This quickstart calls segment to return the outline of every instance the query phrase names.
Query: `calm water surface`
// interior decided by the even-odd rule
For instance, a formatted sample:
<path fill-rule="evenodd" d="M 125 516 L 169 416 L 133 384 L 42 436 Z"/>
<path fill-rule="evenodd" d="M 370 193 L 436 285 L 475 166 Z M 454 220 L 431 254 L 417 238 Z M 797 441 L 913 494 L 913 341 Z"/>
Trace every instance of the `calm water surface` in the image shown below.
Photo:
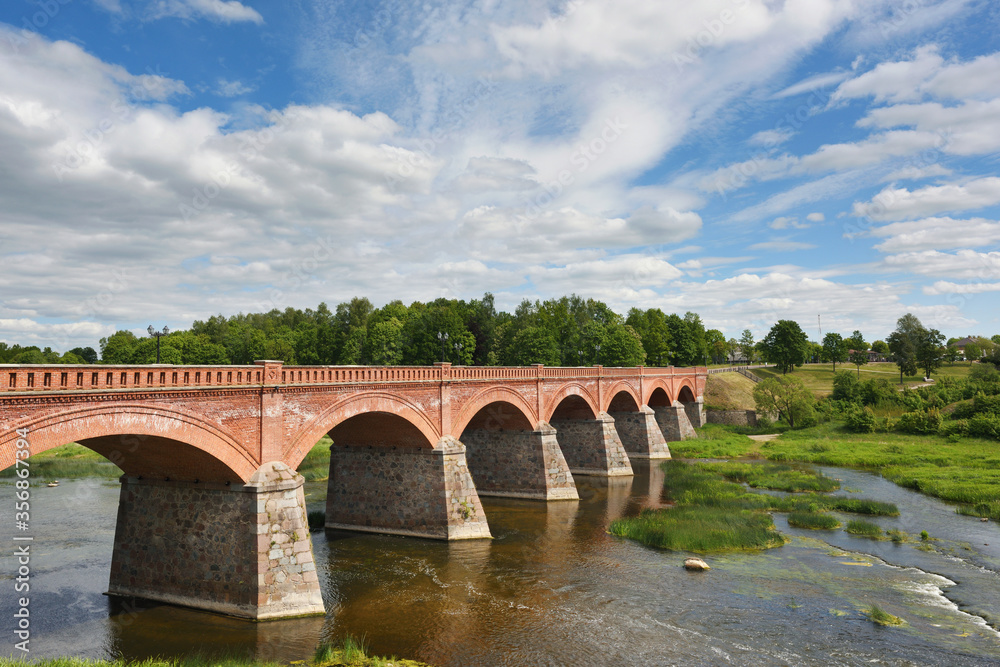
<path fill-rule="evenodd" d="M 876 542 L 837 531 L 803 531 L 788 527 L 783 515 L 775 515 L 776 526 L 794 540 L 787 546 L 761 553 L 709 557 L 710 573 L 688 573 L 681 566 L 685 554 L 652 550 L 605 533 L 611 519 L 661 505 L 662 472 L 639 464 L 634 479 L 577 478 L 581 500 L 548 503 L 484 498 L 494 540 L 451 543 L 347 533 L 313 534 L 314 547 L 328 613 L 326 617 L 255 624 L 163 605 L 135 605 L 106 598 L 119 485 L 83 479 L 33 491 L 32 657 L 71 655 L 91 657 L 238 653 L 285 661 L 307 658 L 321 640 L 364 634 L 373 652 L 418 658 L 442 667 L 450 665 L 1000 665 L 1000 540 L 998 525 L 956 515 L 953 507 L 896 486 L 868 473 L 828 468 L 823 471 L 843 480 L 843 493 L 887 500 L 900 505 L 901 517 L 875 519 L 880 525 L 916 534 L 926 529 L 934 539 L 929 544 Z M 0 563 L 0 613 L 9 620 L 15 608 L 11 546 Z M 905 628 L 874 626 L 860 611 L 874 603 L 907 621 Z M 13 487 L 0 487 L 4 541 L 12 545 Z M 310 509 L 322 508 L 326 483 L 306 485 Z M 7 620 L 1 654 L 13 652 L 13 623 Z"/>

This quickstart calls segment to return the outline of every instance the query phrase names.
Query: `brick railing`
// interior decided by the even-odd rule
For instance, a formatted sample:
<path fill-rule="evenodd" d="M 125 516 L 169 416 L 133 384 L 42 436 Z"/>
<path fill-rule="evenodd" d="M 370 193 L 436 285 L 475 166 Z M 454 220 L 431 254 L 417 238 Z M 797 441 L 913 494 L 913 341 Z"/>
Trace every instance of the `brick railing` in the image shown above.
<path fill-rule="evenodd" d="M 639 367 L 624 368 L 596 366 L 586 367 L 547 367 L 540 365 L 521 367 L 469 367 L 440 363 L 433 366 L 285 366 L 279 361 L 259 361 L 252 365 L 209 365 L 199 366 L 179 365 L 20 365 L 0 364 L 0 392 L 61 391 L 98 391 L 132 389 L 159 389 L 326 384 L 402 383 L 436 381 L 455 382 L 497 380 L 532 380 L 543 378 L 672 377 L 705 375 L 705 367 L 682 368 L 668 367 L 661 368 Z"/>

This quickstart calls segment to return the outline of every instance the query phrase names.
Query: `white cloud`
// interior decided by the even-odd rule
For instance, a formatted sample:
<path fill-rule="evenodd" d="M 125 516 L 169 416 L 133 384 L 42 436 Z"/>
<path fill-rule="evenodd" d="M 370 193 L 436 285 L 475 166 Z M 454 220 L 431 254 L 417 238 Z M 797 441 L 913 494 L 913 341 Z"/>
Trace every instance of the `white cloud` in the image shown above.
<path fill-rule="evenodd" d="M 884 182 L 893 182 L 901 180 L 921 180 L 938 176 L 947 176 L 953 173 L 951 170 L 938 164 L 934 164 L 926 166 L 917 166 L 905 167 L 889 174 L 881 179 Z"/>
<path fill-rule="evenodd" d="M 887 239 L 874 247 L 882 252 L 891 253 L 977 247 L 1000 243 L 1000 222 L 981 218 L 962 220 L 945 217 L 931 217 L 913 221 L 897 222 L 875 228 L 868 232 L 870 236 Z"/>
<path fill-rule="evenodd" d="M 751 136 L 747 143 L 757 146 L 776 146 L 788 141 L 796 133 L 790 128 L 782 128 L 778 129 L 772 129 L 760 131 Z"/>
<path fill-rule="evenodd" d="M 779 99 L 801 94 L 807 92 L 812 93 L 841 82 L 850 76 L 850 72 L 833 72 L 812 76 L 798 83 L 788 87 L 773 95 L 772 99 Z"/>
<path fill-rule="evenodd" d="M 933 285 L 923 287 L 923 293 L 929 295 L 947 295 L 951 294 L 962 295 L 970 295 L 1000 291 L 1000 282 L 986 283 L 987 282 L 967 283 L 957 283 L 945 281 L 936 281 Z"/>
<path fill-rule="evenodd" d="M 243 4 L 237 0 L 155 0 L 149 7 L 147 11 L 147 17 L 152 20 L 168 17 L 187 19 L 202 17 L 223 23 L 250 22 L 258 24 L 264 24 L 263 18 L 256 10 Z"/>
<path fill-rule="evenodd" d="M 929 186 L 912 191 L 905 188 L 895 188 L 891 186 L 884 189 L 869 202 L 854 202 L 852 209 L 853 215 L 879 221 L 901 220 L 922 217 L 950 211 L 975 210 L 1000 203 L 1000 177 L 985 177 L 972 180 L 962 184 L 950 184 L 938 186 Z"/>
<path fill-rule="evenodd" d="M 767 225 L 772 229 L 778 230 L 789 229 L 804 229 L 809 227 L 806 224 L 799 222 L 797 218 L 793 217 L 782 216 L 775 219 Z"/>
<path fill-rule="evenodd" d="M 814 244 L 805 242 L 798 242 L 790 240 L 787 238 L 779 238 L 768 241 L 757 243 L 750 245 L 748 249 L 755 250 L 765 250 L 777 252 L 788 252 L 812 249 L 818 247 Z"/>
<path fill-rule="evenodd" d="M 218 95 L 225 97 L 234 97 L 255 91 L 256 87 L 247 85 L 237 80 L 228 80 L 224 78 L 219 78 L 217 84 L 215 91 Z"/>
<path fill-rule="evenodd" d="M 816 223 L 823 222 L 825 219 L 825 215 L 820 212 L 809 213 L 806 217 L 808 221 Z"/>
<path fill-rule="evenodd" d="M 883 263 L 890 268 L 927 276 L 939 276 L 966 280 L 993 281 L 1000 280 L 1000 252 L 980 253 L 972 250 L 964 249 L 953 253 L 947 253 L 931 250 L 898 254 L 885 257 Z"/>

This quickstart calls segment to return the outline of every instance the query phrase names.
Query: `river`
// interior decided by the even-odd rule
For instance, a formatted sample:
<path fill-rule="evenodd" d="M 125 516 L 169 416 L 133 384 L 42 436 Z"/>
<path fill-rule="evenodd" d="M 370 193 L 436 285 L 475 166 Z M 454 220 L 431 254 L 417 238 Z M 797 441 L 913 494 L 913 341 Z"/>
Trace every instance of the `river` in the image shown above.
<path fill-rule="evenodd" d="M 978 665 L 1000 662 L 1000 526 L 955 514 L 953 507 L 862 472 L 824 467 L 826 474 L 844 480 L 842 492 L 897 503 L 901 517 L 874 519 L 884 527 L 931 534 L 930 542 L 877 542 L 838 531 L 807 531 L 790 528 L 779 513 L 774 522 L 793 542 L 767 552 L 707 556 L 711 571 L 692 574 L 681 567 L 685 554 L 655 550 L 606 534 L 611 519 L 661 504 L 662 471 L 638 463 L 634 479 L 577 478 L 581 500 L 548 503 L 486 498 L 484 504 L 494 539 L 451 543 L 352 533 L 312 534 L 328 614 L 324 617 L 255 624 L 165 605 L 127 603 L 102 596 L 107 586 L 118 499 L 118 483 L 82 479 L 32 491 L 31 658 L 64 655 L 87 657 L 238 654 L 283 661 L 308 659 L 320 640 L 362 635 L 373 653 L 420 659 L 441 667 L 505 665 Z M 8 547 L 0 564 L 0 611 L 8 628 L 2 654 L 13 654 L 14 560 Z M 13 487 L 0 487 L 4 541 L 13 545 Z M 873 604 L 906 620 L 904 627 L 877 627 L 861 611 Z M 326 483 L 308 483 L 309 509 L 322 508 Z"/>

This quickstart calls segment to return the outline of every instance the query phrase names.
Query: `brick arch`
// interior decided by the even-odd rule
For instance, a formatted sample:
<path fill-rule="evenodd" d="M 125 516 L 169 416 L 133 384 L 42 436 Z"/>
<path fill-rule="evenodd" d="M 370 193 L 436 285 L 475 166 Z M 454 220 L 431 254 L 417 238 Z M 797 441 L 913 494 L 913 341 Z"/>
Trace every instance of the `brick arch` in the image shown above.
<path fill-rule="evenodd" d="M 77 442 L 101 454 L 121 467 L 126 473 L 151 475 L 152 470 L 147 464 L 136 469 L 135 459 L 159 459 L 159 472 L 163 474 L 220 481 L 248 481 L 258 467 L 253 458 L 232 435 L 215 424 L 192 412 L 179 408 L 127 403 L 76 408 L 48 414 L 36 420 L 20 424 L 18 428 L 28 428 L 32 455 L 69 443 Z M 0 437 L 0 466 L 6 468 L 14 463 L 17 433 L 13 430 Z M 133 459 L 128 455 L 143 449 L 143 456 Z"/>
<path fill-rule="evenodd" d="M 452 424 L 453 435 L 459 439 L 468 426 L 481 410 L 493 403 L 501 402 L 510 404 L 520 411 L 533 428 L 537 428 L 538 416 L 526 398 L 518 392 L 510 388 L 504 387 L 493 387 L 480 391 L 466 402 Z"/>
<path fill-rule="evenodd" d="M 387 392 L 368 392 L 350 396 L 330 406 L 312 419 L 302 428 L 282 456 L 282 460 L 294 469 L 322 437 L 332 431 L 335 427 L 351 418 L 368 413 L 381 413 L 394 415 L 403 419 L 416 429 L 427 441 L 429 447 L 433 447 L 440 440 L 441 435 L 428 416 L 415 404 L 403 398 Z"/>
<path fill-rule="evenodd" d="M 666 401 L 665 405 L 670 405 L 674 402 L 675 398 L 670 384 L 663 380 L 656 380 L 647 387 L 645 396 L 643 400 L 642 404 L 647 405 L 651 405 L 650 401 L 653 399 L 653 396 L 657 389 L 662 390 L 666 395 Z"/>
<path fill-rule="evenodd" d="M 641 397 L 636 389 L 631 383 L 624 381 L 619 381 L 604 392 L 607 397 L 602 411 L 609 412 L 612 405 L 619 394 L 626 393 L 635 401 L 636 409 L 644 404 Z"/>
<path fill-rule="evenodd" d="M 601 411 L 600 407 L 596 398 L 586 387 L 578 383 L 569 383 L 565 385 L 554 395 L 547 402 L 543 412 L 544 421 L 549 422 L 561 403 L 567 398 L 571 396 L 576 396 L 584 400 L 595 416 Z"/>
<path fill-rule="evenodd" d="M 697 398 L 697 393 L 695 387 L 687 380 L 683 380 L 678 388 L 676 400 L 687 403 L 688 402 L 695 402 Z M 690 392 L 690 400 L 685 400 L 685 388 Z"/>

